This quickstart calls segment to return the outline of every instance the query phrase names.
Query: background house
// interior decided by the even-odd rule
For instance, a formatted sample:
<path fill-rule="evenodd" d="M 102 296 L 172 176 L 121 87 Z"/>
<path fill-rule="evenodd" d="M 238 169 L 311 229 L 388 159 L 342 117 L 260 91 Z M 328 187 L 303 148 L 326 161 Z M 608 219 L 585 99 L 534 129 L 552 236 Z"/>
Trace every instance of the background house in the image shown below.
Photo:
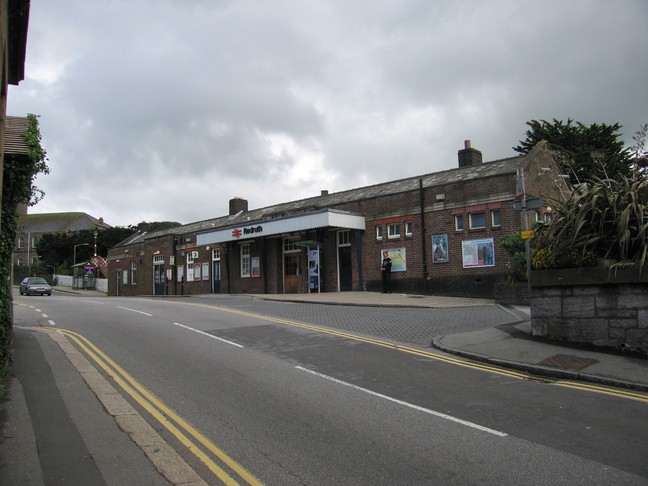
<path fill-rule="evenodd" d="M 18 209 L 23 213 L 18 215 L 15 250 L 14 251 L 14 264 L 19 266 L 37 263 L 39 257 L 35 248 L 42 234 L 53 233 L 65 233 L 83 230 L 91 230 L 111 227 L 100 218 L 98 219 L 83 212 L 70 212 L 54 213 L 28 214 L 24 206 Z"/>

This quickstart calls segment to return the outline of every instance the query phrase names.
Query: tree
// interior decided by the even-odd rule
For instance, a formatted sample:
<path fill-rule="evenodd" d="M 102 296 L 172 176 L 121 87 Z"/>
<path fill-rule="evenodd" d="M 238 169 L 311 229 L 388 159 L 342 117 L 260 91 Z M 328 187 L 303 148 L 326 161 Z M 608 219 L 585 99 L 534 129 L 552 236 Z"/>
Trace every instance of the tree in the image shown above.
<path fill-rule="evenodd" d="M 51 266 L 57 268 L 57 273 L 64 274 L 69 273 L 74 262 L 74 247 L 77 246 L 76 257 L 77 263 L 90 260 L 94 253 L 94 230 L 88 229 L 69 233 L 53 233 L 43 234 L 39 239 L 36 245 L 35 250 L 41 258 L 41 263 L 46 266 Z M 98 228 L 97 243 L 97 254 L 105 258 L 109 249 L 135 233 L 137 229 L 132 227 Z"/>
<path fill-rule="evenodd" d="M 74 258 L 74 247 L 77 246 L 76 257 L 76 263 L 90 260 L 94 253 L 94 229 L 86 229 L 68 233 L 52 233 L 44 234 L 39 238 L 35 248 L 36 253 L 41 257 L 40 262 L 46 267 L 55 267 L 58 273 L 64 275 L 70 273 Z M 138 231 L 152 232 L 180 226 L 178 222 L 142 222 L 136 226 L 103 228 L 97 229 L 97 255 L 106 258 L 109 249 L 115 246 Z"/>
<path fill-rule="evenodd" d="M 518 153 L 527 154 L 539 141 L 546 140 L 557 155 L 558 162 L 563 173 L 570 175 L 570 181 L 574 184 L 599 179 L 616 178 L 622 176 L 629 176 L 631 172 L 631 154 L 623 146 L 623 142 L 619 139 L 621 126 L 617 123 L 611 125 L 594 123 L 590 127 L 568 118 L 567 123 L 554 119 L 551 123 L 545 120 L 532 120 L 525 123 L 531 128 L 525 132 L 525 140 L 520 141 L 520 145 L 512 148 Z"/>
<path fill-rule="evenodd" d="M 648 130 L 648 124 L 642 124 L 633 136 L 634 144 L 629 150 L 632 158 L 632 164 L 634 169 L 644 174 L 644 175 L 648 174 L 648 152 L 645 148 L 645 141 Z"/>

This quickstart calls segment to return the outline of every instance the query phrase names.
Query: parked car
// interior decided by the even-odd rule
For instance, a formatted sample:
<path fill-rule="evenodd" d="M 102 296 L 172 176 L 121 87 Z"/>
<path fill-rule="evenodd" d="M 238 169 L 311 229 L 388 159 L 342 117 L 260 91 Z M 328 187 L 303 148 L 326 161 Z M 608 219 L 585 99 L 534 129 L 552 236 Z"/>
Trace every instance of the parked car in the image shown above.
<path fill-rule="evenodd" d="M 20 283 L 20 295 L 33 295 L 35 294 L 42 295 L 46 294 L 51 297 L 52 289 L 51 287 L 44 278 L 40 277 L 27 277 Z"/>

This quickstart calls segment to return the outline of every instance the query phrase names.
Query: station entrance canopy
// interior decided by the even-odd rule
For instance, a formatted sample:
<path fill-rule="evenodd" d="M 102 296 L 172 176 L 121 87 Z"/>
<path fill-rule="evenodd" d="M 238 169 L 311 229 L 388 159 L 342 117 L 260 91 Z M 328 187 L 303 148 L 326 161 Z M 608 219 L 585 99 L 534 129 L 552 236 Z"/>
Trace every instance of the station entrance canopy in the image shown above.
<path fill-rule="evenodd" d="M 365 230 L 365 218 L 361 215 L 343 211 L 329 209 L 303 214 L 270 220 L 246 221 L 241 224 L 207 232 L 197 234 L 196 245 L 207 245 L 282 234 L 319 228 L 331 227 L 343 229 L 350 229 Z"/>

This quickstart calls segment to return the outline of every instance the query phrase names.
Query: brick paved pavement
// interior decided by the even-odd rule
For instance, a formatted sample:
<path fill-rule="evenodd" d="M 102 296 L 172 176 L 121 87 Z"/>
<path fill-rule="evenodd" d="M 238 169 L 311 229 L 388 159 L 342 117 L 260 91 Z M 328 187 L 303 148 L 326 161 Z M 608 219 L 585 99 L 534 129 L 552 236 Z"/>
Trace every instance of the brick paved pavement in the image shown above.
<path fill-rule="evenodd" d="M 429 346 L 433 338 L 442 335 L 473 331 L 513 322 L 518 322 L 523 319 L 512 311 L 498 305 L 486 305 L 446 308 L 424 308 L 329 305 L 325 304 L 271 301 L 239 296 L 219 296 L 214 298 L 220 306 L 229 307 L 300 322 L 316 324 L 337 329 L 414 344 Z"/>

